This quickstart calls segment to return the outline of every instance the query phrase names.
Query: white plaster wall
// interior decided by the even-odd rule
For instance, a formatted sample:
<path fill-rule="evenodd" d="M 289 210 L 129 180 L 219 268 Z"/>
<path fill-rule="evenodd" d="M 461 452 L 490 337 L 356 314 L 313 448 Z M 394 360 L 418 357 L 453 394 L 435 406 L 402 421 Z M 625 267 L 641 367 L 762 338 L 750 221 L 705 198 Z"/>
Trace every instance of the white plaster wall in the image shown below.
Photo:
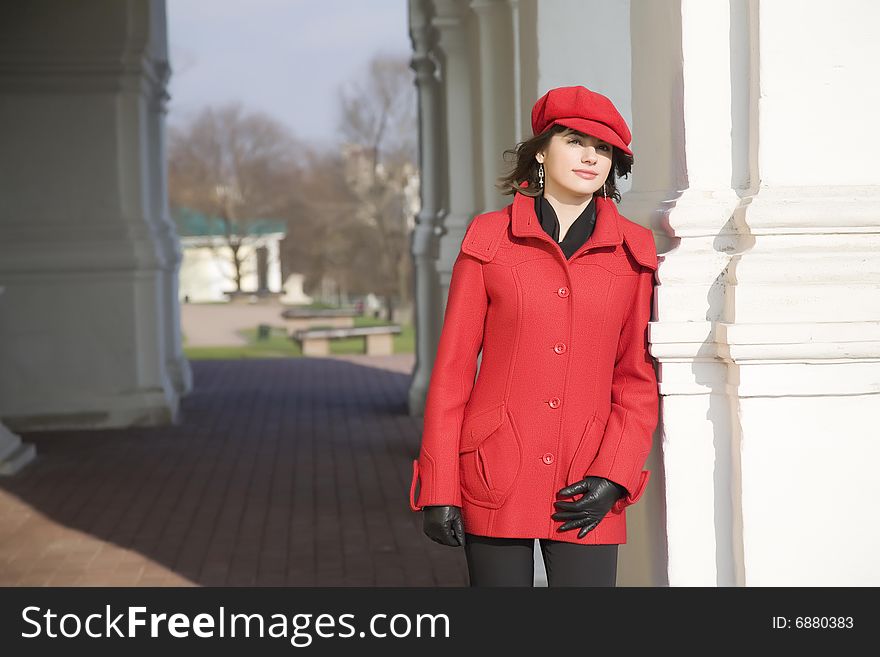
<path fill-rule="evenodd" d="M 632 130 L 631 91 L 631 64 L 629 28 L 630 1 L 610 2 L 603 0 L 553 0 L 549 2 L 538 0 L 537 5 L 537 93 L 523 109 L 523 122 L 530 126 L 530 111 L 535 100 L 552 88 L 562 86 L 581 85 L 608 96 L 613 102 Z M 620 180 L 621 193 L 628 190 L 632 180 L 632 176 Z M 633 130 L 633 150 L 637 155 L 638 144 Z M 530 127 L 525 133 L 531 135 Z"/>
<path fill-rule="evenodd" d="M 880 167 L 876 164 L 880 149 L 880 130 L 876 129 L 880 100 L 880 85 L 876 85 L 877 65 L 880 60 L 880 40 L 877 35 L 880 24 L 880 4 L 871 0 L 775 0 L 760 3 L 761 154 L 760 158 L 761 178 L 765 185 L 880 185 Z"/>
<path fill-rule="evenodd" d="M 880 561 L 878 557 L 877 503 L 880 498 L 880 478 L 876 477 L 875 465 L 880 459 L 880 443 L 877 439 L 877 421 L 880 416 L 880 398 L 876 395 L 744 398 L 740 405 L 740 420 L 744 437 L 742 448 L 744 540 L 746 584 L 762 586 L 876 586 L 880 579 Z"/>

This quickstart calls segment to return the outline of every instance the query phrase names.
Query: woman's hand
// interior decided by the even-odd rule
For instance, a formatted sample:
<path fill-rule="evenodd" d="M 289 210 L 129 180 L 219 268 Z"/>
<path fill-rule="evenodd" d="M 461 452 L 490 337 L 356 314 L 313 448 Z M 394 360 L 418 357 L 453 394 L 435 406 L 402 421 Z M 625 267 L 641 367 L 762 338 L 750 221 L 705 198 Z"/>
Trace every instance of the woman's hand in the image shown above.
<path fill-rule="evenodd" d="M 423 510 L 424 532 L 429 538 L 441 544 L 451 546 L 463 546 L 465 542 L 463 525 L 459 506 L 425 506 Z"/>
<path fill-rule="evenodd" d="M 626 489 L 616 483 L 601 477 L 587 476 L 586 478 L 558 491 L 557 495 L 564 497 L 572 497 L 583 492 L 584 496 L 575 502 L 557 501 L 553 504 L 560 510 L 550 515 L 554 520 L 567 521 L 557 531 L 567 531 L 576 527 L 582 527 L 577 538 L 582 538 L 590 531 L 598 525 L 618 499 L 626 495 Z"/>

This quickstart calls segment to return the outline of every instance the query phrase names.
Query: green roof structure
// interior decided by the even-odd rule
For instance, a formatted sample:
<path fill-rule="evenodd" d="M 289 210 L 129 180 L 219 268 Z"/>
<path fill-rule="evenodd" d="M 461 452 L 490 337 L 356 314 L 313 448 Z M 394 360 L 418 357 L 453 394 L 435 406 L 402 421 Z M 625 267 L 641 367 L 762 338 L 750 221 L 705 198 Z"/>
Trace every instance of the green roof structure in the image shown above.
<path fill-rule="evenodd" d="M 171 214 L 177 228 L 178 235 L 182 237 L 223 236 L 226 234 L 223 218 L 207 215 L 188 208 L 171 208 Z M 269 234 L 278 233 L 286 234 L 287 228 L 286 222 L 280 219 L 262 218 L 256 218 L 244 221 L 239 225 L 233 224 L 232 231 L 235 235 L 256 237 Z"/>

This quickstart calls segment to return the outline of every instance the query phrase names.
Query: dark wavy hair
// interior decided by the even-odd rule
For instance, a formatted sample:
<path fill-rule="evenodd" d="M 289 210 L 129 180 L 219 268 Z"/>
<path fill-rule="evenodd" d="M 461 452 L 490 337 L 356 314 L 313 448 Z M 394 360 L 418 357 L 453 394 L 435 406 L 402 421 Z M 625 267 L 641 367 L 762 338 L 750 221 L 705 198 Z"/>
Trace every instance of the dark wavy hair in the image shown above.
<path fill-rule="evenodd" d="M 514 165 L 512 170 L 507 174 L 498 178 L 496 185 L 504 194 L 514 194 L 518 192 L 533 197 L 542 194 L 542 189 L 538 183 L 538 163 L 535 158 L 536 153 L 545 148 L 554 135 L 573 133 L 583 136 L 586 134 L 561 125 L 555 124 L 541 134 L 532 137 L 503 152 L 503 159 L 507 162 L 511 161 L 507 156 L 512 154 Z M 618 177 L 628 177 L 634 161 L 633 157 L 612 145 L 612 166 L 604 185 L 604 194 L 620 203 L 621 196 L 616 183 Z M 518 186 L 524 181 L 529 181 L 525 188 Z"/>

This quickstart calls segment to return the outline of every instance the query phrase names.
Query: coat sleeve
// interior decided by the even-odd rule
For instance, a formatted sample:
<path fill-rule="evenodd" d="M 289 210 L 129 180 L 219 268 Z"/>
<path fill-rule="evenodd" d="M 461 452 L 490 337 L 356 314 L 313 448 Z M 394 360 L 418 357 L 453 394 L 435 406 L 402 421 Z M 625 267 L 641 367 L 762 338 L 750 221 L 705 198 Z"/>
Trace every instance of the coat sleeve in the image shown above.
<path fill-rule="evenodd" d="M 642 469 L 652 446 L 653 434 L 657 423 L 659 397 L 653 359 L 649 352 L 647 330 L 652 308 L 654 283 L 654 269 L 643 268 L 640 273 L 633 304 L 623 325 L 619 339 L 611 387 L 611 411 L 597 455 L 584 476 L 604 477 L 626 488 L 627 494 L 618 500 L 611 509 L 611 513 L 619 513 L 640 498 L 649 479 L 650 471 Z"/>
<path fill-rule="evenodd" d="M 461 506 L 461 495 L 459 478 L 459 441 L 464 412 L 474 384 L 477 360 L 482 344 L 488 301 L 483 275 L 483 262 L 461 250 L 453 266 L 443 324 L 427 393 L 421 446 L 418 459 L 414 459 L 410 497 L 410 506 L 413 511 L 420 511 L 424 506 L 439 505 Z M 415 492 L 416 482 L 420 482 L 420 491 L 416 501 Z"/>

